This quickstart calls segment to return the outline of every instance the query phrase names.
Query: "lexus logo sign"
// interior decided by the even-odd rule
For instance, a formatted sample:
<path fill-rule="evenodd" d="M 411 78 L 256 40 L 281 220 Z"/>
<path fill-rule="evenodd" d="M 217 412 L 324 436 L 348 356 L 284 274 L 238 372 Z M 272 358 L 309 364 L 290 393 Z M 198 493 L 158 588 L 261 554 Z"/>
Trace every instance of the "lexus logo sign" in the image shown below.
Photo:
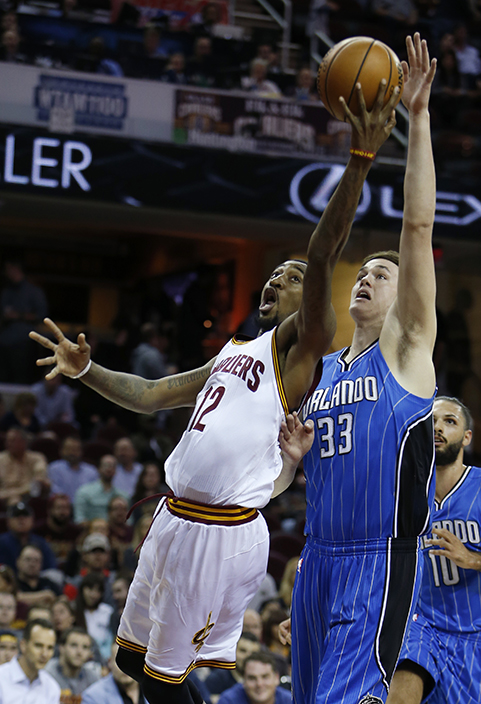
<path fill-rule="evenodd" d="M 343 175 L 345 169 L 344 165 L 334 164 L 315 163 L 302 168 L 294 177 L 291 182 L 290 189 L 291 206 L 288 207 L 290 211 L 301 216 L 310 221 L 317 223 Z M 371 203 L 371 191 L 369 185 L 365 181 L 360 202 L 356 214 L 356 220 L 363 216 L 369 210 Z"/>
<path fill-rule="evenodd" d="M 336 188 L 345 170 L 345 165 L 324 163 L 315 163 L 304 167 L 295 174 L 290 185 L 290 194 L 291 204 L 287 207 L 289 211 L 312 222 L 317 223 Z M 469 225 L 481 217 L 481 202 L 474 195 L 454 193 L 445 191 L 436 191 L 436 211 L 435 222 L 450 225 L 464 227 Z M 384 218 L 401 220 L 403 215 L 401 193 L 395 193 L 394 187 L 390 185 L 383 185 L 376 189 L 378 200 L 378 209 Z M 372 203 L 372 193 L 370 185 L 365 181 L 355 220 L 359 220 L 370 211 Z"/>

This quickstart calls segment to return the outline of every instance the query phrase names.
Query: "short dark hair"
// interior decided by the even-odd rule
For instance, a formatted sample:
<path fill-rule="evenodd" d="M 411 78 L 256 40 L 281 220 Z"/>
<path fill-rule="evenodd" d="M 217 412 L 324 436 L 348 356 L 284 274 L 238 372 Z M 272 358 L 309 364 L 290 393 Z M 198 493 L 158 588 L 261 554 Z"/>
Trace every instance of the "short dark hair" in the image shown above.
<path fill-rule="evenodd" d="M 60 634 L 58 641 L 58 645 L 65 645 L 67 641 L 71 634 L 76 634 L 81 635 L 88 636 L 92 645 L 92 639 L 87 630 L 78 626 L 74 626 L 67 629 Z"/>
<path fill-rule="evenodd" d="M 23 632 L 22 639 L 27 642 L 30 640 L 31 635 L 32 631 L 35 626 L 39 626 L 44 629 L 53 631 L 55 635 L 55 630 L 53 624 L 45 619 L 38 618 L 28 621 Z"/>
<path fill-rule="evenodd" d="M 242 639 L 248 640 L 253 642 L 258 643 L 260 642 L 258 637 L 254 634 L 248 631 L 243 631 L 240 636 L 239 640 Z"/>
<path fill-rule="evenodd" d="M 361 268 L 367 264 L 371 260 L 380 258 L 385 259 L 399 266 L 399 253 L 394 250 L 381 250 L 366 256 L 363 261 Z"/>
<path fill-rule="evenodd" d="M 255 652 L 251 654 L 245 659 L 244 664 L 244 673 L 248 663 L 252 661 L 255 662 L 262 662 L 260 663 L 271 665 L 272 669 L 275 673 L 279 674 L 277 662 L 273 654 L 267 651 L 260 650 Z"/>
<path fill-rule="evenodd" d="M 450 402 L 457 405 L 461 410 L 464 418 L 465 424 L 465 430 L 473 430 L 473 419 L 469 410 L 465 405 L 465 404 L 455 397 L 443 396 L 437 396 L 433 401 L 445 401 Z"/>

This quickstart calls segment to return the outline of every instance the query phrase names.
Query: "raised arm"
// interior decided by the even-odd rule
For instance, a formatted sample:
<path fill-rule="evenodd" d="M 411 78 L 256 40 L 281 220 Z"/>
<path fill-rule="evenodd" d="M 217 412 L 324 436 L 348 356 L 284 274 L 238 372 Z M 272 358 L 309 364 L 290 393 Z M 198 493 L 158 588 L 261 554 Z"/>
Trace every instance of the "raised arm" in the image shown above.
<path fill-rule="evenodd" d="M 406 40 L 409 63 L 403 62 L 405 86 L 402 100 L 409 113 L 409 135 L 406 170 L 404 182 L 404 208 L 399 250 L 400 258 L 397 298 L 387 317 L 380 339 L 381 347 L 390 367 L 398 380 L 409 391 L 428 398 L 433 393 L 435 384 L 434 367 L 432 361 L 436 332 L 435 297 L 436 291 L 434 261 L 432 251 L 432 234 L 435 211 L 436 194 L 435 173 L 430 129 L 429 102 L 430 92 L 436 69 L 436 60 L 430 61 L 427 44 L 418 33 Z"/>
<path fill-rule="evenodd" d="M 394 106 L 399 93 L 398 87 L 384 108 L 383 101 L 386 83 L 383 79 L 380 85 L 375 105 L 369 113 L 365 107 L 361 84 L 357 84 L 361 109 L 360 117 L 355 117 L 341 98 L 346 116 L 352 127 L 351 140 L 351 156 L 342 177 L 321 218 L 310 240 L 308 248 L 308 265 L 304 277 L 302 301 L 299 312 L 280 325 L 277 338 L 279 350 L 287 349 L 286 363 L 283 369 L 283 381 L 291 409 L 297 406 L 310 383 L 317 360 L 327 352 L 335 333 L 336 321 L 331 301 L 331 289 L 333 270 L 348 239 L 365 180 L 371 167 L 374 156 L 390 134 L 395 124 Z"/>
<path fill-rule="evenodd" d="M 209 361 L 204 367 L 188 372 L 172 375 L 156 380 L 148 380 L 135 375 L 112 371 L 92 362 L 90 358 L 90 348 L 83 333 L 78 336 L 77 343 L 68 340 L 54 322 L 47 318 L 44 323 L 57 339 L 57 343 L 33 331 L 29 334 L 31 338 L 52 352 L 51 356 L 37 360 L 37 366 L 54 365 L 52 370 L 46 375 L 47 379 L 53 378 L 60 373 L 70 378 L 79 378 L 85 384 L 109 400 L 129 410 L 140 413 L 151 413 L 157 410 L 195 405 L 196 396 L 203 387 L 212 367 L 214 360 Z M 82 374 L 88 368 L 88 372 Z"/>

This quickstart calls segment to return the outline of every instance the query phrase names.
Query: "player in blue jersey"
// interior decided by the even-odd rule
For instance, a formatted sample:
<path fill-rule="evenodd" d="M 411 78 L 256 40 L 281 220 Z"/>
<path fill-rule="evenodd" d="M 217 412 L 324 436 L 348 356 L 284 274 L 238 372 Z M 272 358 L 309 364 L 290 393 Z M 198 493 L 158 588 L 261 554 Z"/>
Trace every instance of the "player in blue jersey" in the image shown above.
<path fill-rule="evenodd" d="M 383 702 L 386 698 L 412 607 L 416 602 L 419 535 L 428 530 L 430 515 L 430 482 L 434 468 L 432 409 L 435 387 L 435 375 L 432 356 L 436 333 L 434 265 L 431 242 L 435 208 L 435 181 L 428 104 L 437 62 L 430 60 L 427 46 L 418 34 L 407 38 L 408 64 L 403 62 L 405 86 L 402 100 L 409 113 L 409 138 L 404 190 L 404 210 L 399 252 L 380 252 L 365 258 L 351 293 L 350 313 L 356 324 L 351 346 L 324 358 L 321 382 L 303 408 L 303 418 L 315 422 L 314 444 L 303 460 L 307 483 L 306 546 L 300 560 L 293 595 L 292 620 L 292 673 L 293 695 L 295 704 L 350 704 Z"/>
<path fill-rule="evenodd" d="M 480 704 L 481 694 L 481 468 L 464 464 L 464 450 L 470 444 L 472 436 L 472 420 L 468 410 L 457 398 L 437 397 L 434 403 L 434 422 L 436 453 L 436 486 L 432 538 L 424 540 L 424 567 L 420 597 L 403 646 L 400 659 L 387 700 L 388 704 L 420 704 L 423 700 L 433 704 Z"/>

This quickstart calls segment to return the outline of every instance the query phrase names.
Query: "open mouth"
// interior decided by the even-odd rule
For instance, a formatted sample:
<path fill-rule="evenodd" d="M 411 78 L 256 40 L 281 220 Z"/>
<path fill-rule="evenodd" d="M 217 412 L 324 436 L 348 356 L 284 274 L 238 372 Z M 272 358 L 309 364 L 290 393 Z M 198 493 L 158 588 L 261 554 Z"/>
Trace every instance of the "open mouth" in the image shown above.
<path fill-rule="evenodd" d="M 277 297 L 274 288 L 267 288 L 264 293 L 261 303 L 259 307 L 259 312 L 266 313 L 270 311 L 277 302 Z"/>
<path fill-rule="evenodd" d="M 361 289 L 356 295 L 356 299 L 363 299 L 370 300 L 370 296 L 369 292 L 365 289 Z"/>

